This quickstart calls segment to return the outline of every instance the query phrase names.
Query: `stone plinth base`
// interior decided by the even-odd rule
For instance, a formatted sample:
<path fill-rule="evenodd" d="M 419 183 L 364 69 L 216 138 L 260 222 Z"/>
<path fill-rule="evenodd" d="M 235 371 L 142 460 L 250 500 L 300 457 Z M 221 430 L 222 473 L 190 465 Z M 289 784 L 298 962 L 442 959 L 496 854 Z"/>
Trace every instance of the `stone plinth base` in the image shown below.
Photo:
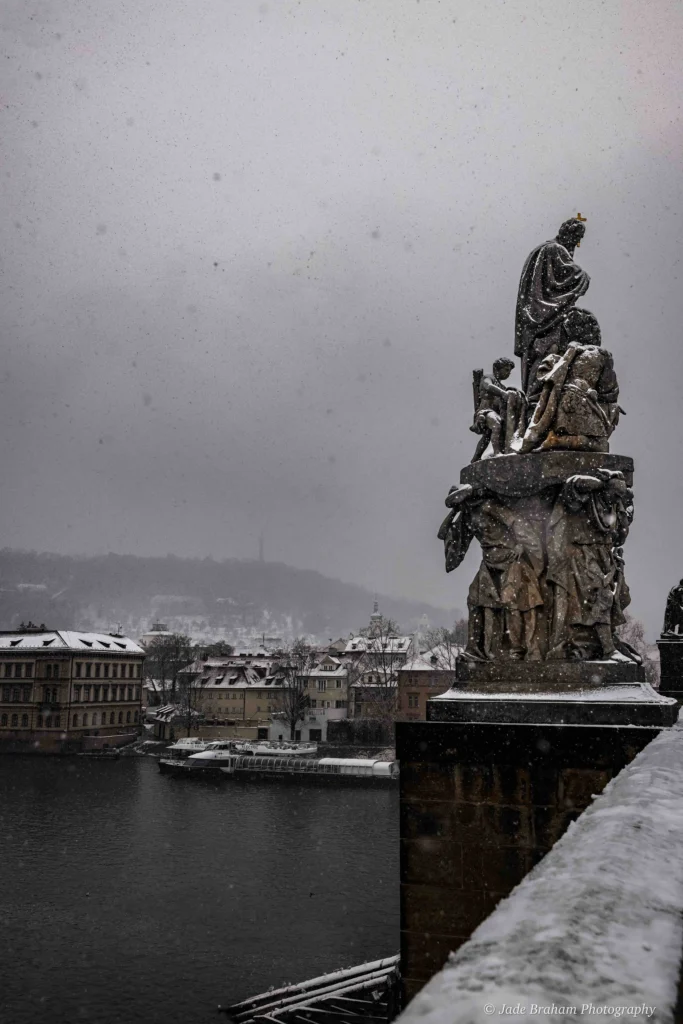
<path fill-rule="evenodd" d="M 401 856 L 401 966 L 405 1000 L 413 996 L 513 888 L 537 863 L 605 785 L 675 717 L 676 705 L 637 685 L 625 700 L 590 702 L 599 705 L 599 722 L 589 716 L 577 694 L 546 694 L 541 701 L 516 694 L 476 695 L 454 691 L 428 702 L 428 721 L 396 724 L 397 756 L 400 762 Z M 486 720 L 492 708 L 496 720 Z"/>
<path fill-rule="evenodd" d="M 535 724 L 578 725 L 631 725 L 665 727 L 673 725 L 677 718 L 678 708 L 675 701 L 654 691 L 647 682 L 616 684 L 579 690 L 535 692 L 531 694 L 517 691 L 507 692 L 496 692 L 453 689 L 428 701 L 427 716 L 429 721 L 452 722 L 499 722 Z"/>
<path fill-rule="evenodd" d="M 662 636 L 657 642 L 660 655 L 660 666 L 661 672 L 659 692 L 664 695 L 675 698 L 679 703 L 683 702 L 683 636 L 677 638 L 673 637 Z"/>
<path fill-rule="evenodd" d="M 642 682 L 646 681 L 643 666 L 630 661 L 564 661 L 518 662 L 502 659 L 492 662 L 472 662 L 460 657 L 456 660 L 456 689 L 507 691 L 518 690 L 527 694 L 536 691 L 571 691 L 616 684 Z"/>

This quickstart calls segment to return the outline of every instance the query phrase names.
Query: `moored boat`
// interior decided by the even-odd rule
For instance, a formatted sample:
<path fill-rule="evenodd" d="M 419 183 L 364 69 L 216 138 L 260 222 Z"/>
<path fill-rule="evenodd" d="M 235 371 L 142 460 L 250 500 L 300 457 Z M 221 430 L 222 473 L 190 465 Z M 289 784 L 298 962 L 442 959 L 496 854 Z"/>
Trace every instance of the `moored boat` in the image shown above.
<path fill-rule="evenodd" d="M 315 759 L 266 757 L 232 755 L 220 768 L 221 773 L 232 777 L 253 780 L 262 778 L 267 779 L 301 782 L 305 781 L 329 783 L 350 784 L 394 785 L 399 779 L 399 762 L 368 759 L 323 758 Z"/>
<path fill-rule="evenodd" d="M 232 758 L 241 757 L 250 760 L 256 757 L 263 759 L 272 759 L 276 757 L 285 761 L 298 759 L 306 761 L 317 752 L 317 744 L 270 744 L 266 742 L 256 742 L 233 740 L 219 740 L 206 743 L 204 749 L 183 758 L 160 758 L 159 769 L 162 773 L 181 775 L 195 773 L 213 772 L 230 763 Z"/>

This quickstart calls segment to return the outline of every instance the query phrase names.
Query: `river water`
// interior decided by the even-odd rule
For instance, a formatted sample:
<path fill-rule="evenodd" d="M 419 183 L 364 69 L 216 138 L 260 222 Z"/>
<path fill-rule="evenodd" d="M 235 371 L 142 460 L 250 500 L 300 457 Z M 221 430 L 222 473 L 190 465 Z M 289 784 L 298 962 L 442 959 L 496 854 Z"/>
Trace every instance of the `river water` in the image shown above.
<path fill-rule="evenodd" d="M 395 953 L 398 949 L 398 793 L 392 790 L 305 788 L 266 782 L 200 781 L 161 776 L 155 758 L 133 757 L 107 762 L 84 758 L 36 758 L 0 757 L 0 1019 L 8 1024 L 74 1024 L 80 1020 L 100 1024 L 222 1024 L 216 1008 L 268 988 Z"/>

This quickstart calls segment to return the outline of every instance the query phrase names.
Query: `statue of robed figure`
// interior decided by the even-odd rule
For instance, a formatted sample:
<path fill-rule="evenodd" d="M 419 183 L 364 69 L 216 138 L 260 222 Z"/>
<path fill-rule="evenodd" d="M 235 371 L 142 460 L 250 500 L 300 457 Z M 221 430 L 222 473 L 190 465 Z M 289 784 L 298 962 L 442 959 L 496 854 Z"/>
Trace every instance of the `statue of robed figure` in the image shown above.
<path fill-rule="evenodd" d="M 590 281 L 588 274 L 573 261 L 574 252 L 585 232 L 585 225 L 576 217 L 563 222 L 555 239 L 546 242 L 534 249 L 526 260 L 520 280 L 516 311 L 515 336 L 515 354 L 521 358 L 522 387 L 526 393 L 534 383 L 537 366 L 549 353 L 558 351 L 562 322 L 567 312 L 588 289 Z"/>

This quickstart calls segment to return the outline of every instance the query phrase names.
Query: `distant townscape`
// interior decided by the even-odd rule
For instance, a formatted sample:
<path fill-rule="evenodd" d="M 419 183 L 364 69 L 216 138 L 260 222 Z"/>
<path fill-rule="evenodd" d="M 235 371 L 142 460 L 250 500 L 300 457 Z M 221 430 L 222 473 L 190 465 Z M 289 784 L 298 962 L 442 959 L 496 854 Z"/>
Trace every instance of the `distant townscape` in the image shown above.
<path fill-rule="evenodd" d="M 303 636 L 290 641 L 264 634 L 243 646 L 219 638 L 207 643 L 170 628 L 167 622 L 157 621 L 136 640 L 118 630 L 106 632 L 54 629 L 43 623 L 22 622 L 17 629 L 0 631 L 0 750 L 45 753 L 97 752 L 145 741 L 170 741 L 193 736 L 206 740 L 235 740 L 391 747 L 394 721 L 425 718 L 427 698 L 452 686 L 456 659 L 466 640 L 466 623 L 461 620 L 448 627 L 431 627 L 424 615 L 419 629 L 403 634 L 394 620 L 382 614 L 376 601 L 366 626 L 320 645 Z"/>

